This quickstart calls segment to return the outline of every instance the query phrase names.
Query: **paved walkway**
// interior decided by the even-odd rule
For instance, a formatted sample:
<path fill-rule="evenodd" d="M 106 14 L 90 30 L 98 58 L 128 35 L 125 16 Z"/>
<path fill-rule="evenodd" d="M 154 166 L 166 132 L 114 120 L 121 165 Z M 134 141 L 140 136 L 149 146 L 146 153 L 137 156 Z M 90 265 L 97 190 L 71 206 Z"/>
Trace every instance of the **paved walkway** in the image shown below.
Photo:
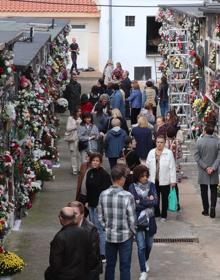
<path fill-rule="evenodd" d="M 190 178 L 184 180 L 180 185 L 180 191 L 181 205 L 183 209 L 181 215 L 169 214 L 169 220 L 165 223 L 158 222 L 158 234 L 154 237 L 164 239 L 165 238 L 198 238 L 200 243 L 155 243 L 153 249 L 150 260 L 151 272 L 150 270 L 149 279 L 162 280 L 193 280 L 214 280 L 220 279 L 220 256 L 219 252 L 220 244 L 220 206 L 218 202 L 217 217 L 214 221 L 207 217 L 201 216 L 201 204 L 197 186 L 195 182 L 196 174 L 195 166 L 185 166 L 185 174 Z M 49 244 L 53 237 L 60 227 L 57 216 L 60 209 L 68 202 L 74 199 L 76 187 L 76 178 L 70 172 L 69 153 L 65 142 L 62 139 L 59 143 L 61 167 L 55 170 L 55 181 L 46 183 L 44 189 L 38 196 L 34 204 L 33 209 L 29 211 L 29 216 L 23 219 L 20 231 L 11 233 L 7 239 L 7 245 L 9 249 L 14 250 L 25 259 L 26 265 L 25 269 L 22 274 L 14 276 L 13 279 L 18 280 L 43 280 L 44 271 L 48 265 L 49 249 Z M 136 248 L 135 243 L 132 261 L 132 280 L 137 280 L 139 276 L 139 269 Z M 63 128 L 68 114 L 61 117 L 61 136 L 63 133 Z M 94 81 L 83 82 L 85 93 Z M 115 280 L 120 280 L 119 275 L 117 271 Z"/>

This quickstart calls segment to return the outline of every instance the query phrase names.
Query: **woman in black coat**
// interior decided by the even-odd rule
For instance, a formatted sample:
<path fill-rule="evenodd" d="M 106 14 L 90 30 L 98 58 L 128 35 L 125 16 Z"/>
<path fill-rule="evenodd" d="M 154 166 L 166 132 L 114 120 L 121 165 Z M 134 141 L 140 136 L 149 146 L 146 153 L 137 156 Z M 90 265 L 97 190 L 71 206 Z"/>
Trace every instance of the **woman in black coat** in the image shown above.
<path fill-rule="evenodd" d="M 99 233 L 100 243 L 100 252 L 102 259 L 105 259 L 105 235 L 102 227 L 99 221 L 98 222 L 97 211 L 97 207 L 99 199 L 100 193 L 110 187 L 112 183 L 111 180 L 110 176 L 105 169 L 101 166 L 102 160 L 102 155 L 98 153 L 94 153 L 89 156 L 90 165 L 91 167 L 87 172 L 85 179 L 85 184 L 87 196 L 86 200 L 88 204 L 90 221 L 97 227 Z"/>

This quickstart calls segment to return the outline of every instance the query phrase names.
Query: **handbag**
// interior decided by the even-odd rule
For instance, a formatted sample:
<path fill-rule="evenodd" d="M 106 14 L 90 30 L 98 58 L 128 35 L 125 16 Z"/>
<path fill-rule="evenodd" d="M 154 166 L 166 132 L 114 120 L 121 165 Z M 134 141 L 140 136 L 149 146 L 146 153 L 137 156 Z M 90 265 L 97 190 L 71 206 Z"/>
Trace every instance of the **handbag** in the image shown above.
<path fill-rule="evenodd" d="M 87 149 L 88 147 L 88 140 L 84 140 L 83 142 L 83 140 L 79 140 L 78 145 L 78 149 L 80 152 Z"/>
<path fill-rule="evenodd" d="M 175 188 L 171 188 L 170 191 L 168 199 L 168 210 L 172 212 L 176 212 L 177 210 L 177 206 L 178 204 L 176 192 Z"/>
<path fill-rule="evenodd" d="M 64 140 L 67 142 L 73 142 L 77 140 L 77 134 L 75 130 L 70 130 L 72 131 L 65 131 L 64 136 Z"/>
<path fill-rule="evenodd" d="M 142 210 L 137 220 L 137 226 L 140 228 L 148 228 L 149 226 L 149 217 L 147 215 L 145 209 L 143 212 Z"/>

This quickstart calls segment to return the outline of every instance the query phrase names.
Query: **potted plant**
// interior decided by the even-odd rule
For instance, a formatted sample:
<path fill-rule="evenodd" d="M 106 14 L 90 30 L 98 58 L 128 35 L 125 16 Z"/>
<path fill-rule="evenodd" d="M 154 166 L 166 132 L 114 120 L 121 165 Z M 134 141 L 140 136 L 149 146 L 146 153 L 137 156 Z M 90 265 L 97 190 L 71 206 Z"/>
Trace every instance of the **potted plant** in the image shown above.
<path fill-rule="evenodd" d="M 0 279 L 3 280 L 10 280 L 12 275 L 13 275 L 22 271 L 25 265 L 23 259 L 19 257 L 19 256 L 12 252 L 4 250 L 3 247 L 0 246 Z"/>

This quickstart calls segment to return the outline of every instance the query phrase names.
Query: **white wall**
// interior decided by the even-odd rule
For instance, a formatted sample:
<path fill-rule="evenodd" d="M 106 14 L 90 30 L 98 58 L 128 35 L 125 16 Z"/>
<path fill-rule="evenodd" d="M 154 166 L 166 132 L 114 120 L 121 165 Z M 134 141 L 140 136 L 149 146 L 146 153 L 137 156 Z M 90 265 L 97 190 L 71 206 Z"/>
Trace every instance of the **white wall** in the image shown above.
<path fill-rule="evenodd" d="M 155 72 L 154 57 L 150 56 L 146 56 L 146 16 L 155 16 L 158 9 L 156 5 L 169 4 L 183 4 L 202 3 L 204 0 L 154 0 L 150 1 L 144 0 L 127 0 L 126 2 L 123 0 L 112 0 L 113 5 L 150 6 L 155 6 L 153 7 L 140 8 L 128 7 L 112 7 L 113 21 L 113 42 L 112 47 L 113 61 L 115 64 L 118 60 L 122 63 L 122 67 L 130 72 L 130 78 L 134 79 L 134 66 L 152 66 L 152 78 L 155 79 Z M 101 7 L 100 32 L 100 50 L 99 67 L 101 72 L 108 58 L 109 50 L 108 29 L 109 31 L 109 8 L 105 7 Z M 135 16 L 135 27 L 125 27 L 125 16 L 130 16 Z M 99 0 L 100 4 L 108 4 L 108 1 L 104 0 Z"/>
<path fill-rule="evenodd" d="M 72 38 L 75 37 L 79 45 L 80 51 L 80 53 L 77 59 L 77 64 L 78 68 L 83 68 L 92 67 L 96 69 L 98 69 L 99 65 L 99 18 L 75 18 L 71 20 L 71 24 L 76 25 L 85 25 L 86 29 L 71 29 L 71 31 L 68 37 L 67 38 L 70 43 L 72 42 Z M 70 68 L 72 64 L 70 58 L 70 63 L 67 68 Z"/>

